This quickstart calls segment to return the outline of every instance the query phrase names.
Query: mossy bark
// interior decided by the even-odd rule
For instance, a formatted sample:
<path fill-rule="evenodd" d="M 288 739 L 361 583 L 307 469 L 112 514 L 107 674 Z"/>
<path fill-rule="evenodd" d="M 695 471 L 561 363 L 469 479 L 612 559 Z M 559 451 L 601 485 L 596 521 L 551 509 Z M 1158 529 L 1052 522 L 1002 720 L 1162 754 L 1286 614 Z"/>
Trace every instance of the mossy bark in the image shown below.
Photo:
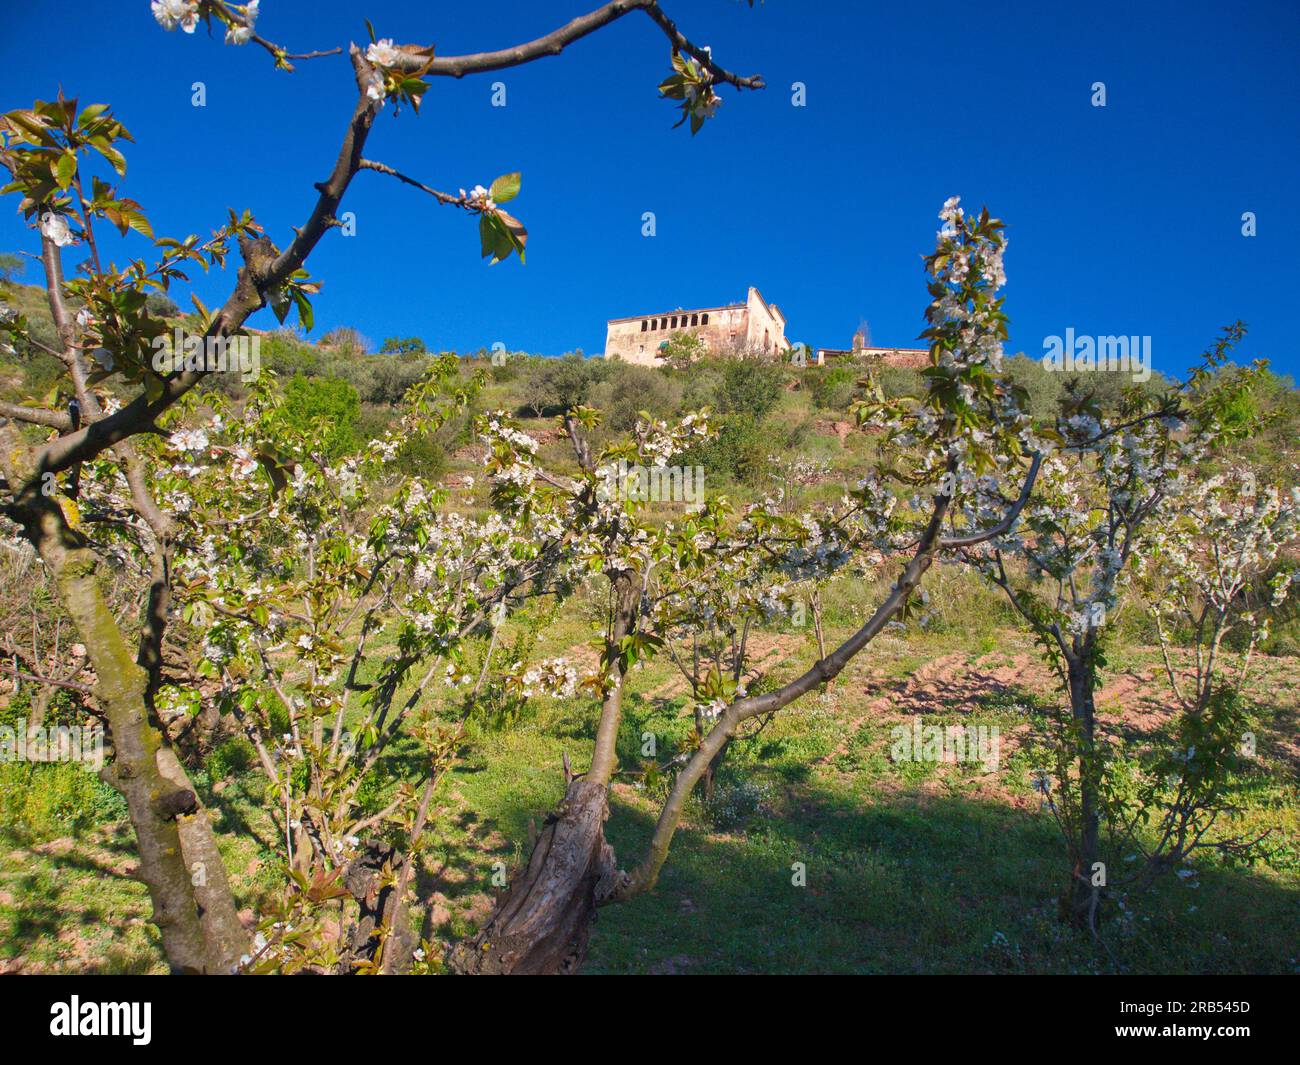
<path fill-rule="evenodd" d="M 68 522 L 56 500 L 39 491 L 40 473 L 25 467 L 23 451 L 6 432 L 3 466 L 9 484 L 26 484 L 9 510 L 54 576 L 61 604 L 73 620 L 98 679 L 95 694 L 103 709 L 113 743 L 113 759 L 100 775 L 124 796 L 139 850 L 140 876 L 148 888 L 165 955 L 174 973 L 226 973 L 247 949 L 247 935 L 240 926 L 207 811 L 202 809 L 182 766 L 167 746 L 149 711 L 148 678 L 100 590 L 98 559 Z"/>

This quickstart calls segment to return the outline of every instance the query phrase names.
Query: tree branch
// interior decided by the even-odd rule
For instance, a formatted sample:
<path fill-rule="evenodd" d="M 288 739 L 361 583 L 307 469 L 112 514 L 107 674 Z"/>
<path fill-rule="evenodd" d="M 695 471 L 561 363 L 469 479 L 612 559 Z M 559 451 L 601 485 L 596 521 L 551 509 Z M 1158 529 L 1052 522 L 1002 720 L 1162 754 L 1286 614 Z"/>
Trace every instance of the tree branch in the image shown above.
<path fill-rule="evenodd" d="M 541 58 L 559 55 L 568 46 L 633 11 L 642 10 L 659 26 L 677 51 L 686 52 L 708 69 L 715 79 L 732 85 L 739 89 L 761 89 L 765 85 L 761 76 L 739 76 L 717 65 L 706 50 L 691 43 L 660 8 L 657 0 L 611 0 L 611 2 L 537 39 L 509 48 L 495 51 L 427 59 L 419 55 L 407 54 L 396 67 L 406 72 L 422 71 L 428 74 L 460 78 L 468 74 L 482 73 L 523 65 Z M 431 54 L 432 48 L 425 50 L 425 55 Z"/>

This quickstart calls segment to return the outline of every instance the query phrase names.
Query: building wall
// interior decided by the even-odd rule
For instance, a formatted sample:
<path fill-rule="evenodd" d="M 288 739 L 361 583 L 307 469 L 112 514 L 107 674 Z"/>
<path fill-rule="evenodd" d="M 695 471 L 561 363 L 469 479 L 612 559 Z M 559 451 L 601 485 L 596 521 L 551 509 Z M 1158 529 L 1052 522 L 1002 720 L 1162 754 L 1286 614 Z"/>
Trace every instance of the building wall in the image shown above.
<path fill-rule="evenodd" d="M 852 351 L 840 349 L 817 349 L 815 362 L 819 365 L 840 361 L 859 360 L 865 363 L 874 361 L 893 366 L 917 369 L 922 369 L 929 365 L 929 349 L 908 349 L 869 347 L 863 347 Z"/>
<path fill-rule="evenodd" d="M 747 326 L 748 311 L 745 305 L 687 311 L 680 310 L 655 316 L 609 321 L 604 356 L 642 365 L 661 365 L 656 355 L 661 344 L 678 332 L 699 335 L 710 350 L 719 351 L 737 343 L 744 343 Z"/>
<path fill-rule="evenodd" d="M 762 352 L 784 351 L 787 346 L 784 333 L 785 320 L 777 308 L 766 303 L 755 287 L 749 286 L 746 305 L 747 315 L 747 328 L 745 343 L 748 348 Z"/>
<path fill-rule="evenodd" d="M 710 351 L 719 352 L 732 348 L 753 347 L 762 350 L 765 340 L 769 350 L 783 350 L 785 346 L 785 320 L 776 308 L 769 308 L 755 288 L 748 288 L 746 303 L 698 310 L 680 310 L 660 315 L 608 321 L 605 356 L 643 365 L 660 365 L 655 353 L 676 332 L 698 335 Z"/>

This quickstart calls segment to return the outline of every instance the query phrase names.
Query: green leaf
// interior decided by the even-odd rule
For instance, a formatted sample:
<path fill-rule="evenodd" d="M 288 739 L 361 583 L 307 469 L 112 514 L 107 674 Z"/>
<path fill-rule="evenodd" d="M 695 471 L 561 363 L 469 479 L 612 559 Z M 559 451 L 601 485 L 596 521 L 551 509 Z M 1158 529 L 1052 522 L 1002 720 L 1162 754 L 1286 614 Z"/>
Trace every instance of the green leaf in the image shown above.
<path fill-rule="evenodd" d="M 77 161 L 75 152 L 64 152 L 59 158 L 54 171 L 56 180 L 59 188 L 66 191 L 71 185 L 77 170 Z"/>
<path fill-rule="evenodd" d="M 521 187 L 521 175 L 518 171 L 500 176 L 493 181 L 489 190 L 490 197 L 498 204 L 508 202 L 517 196 Z"/>

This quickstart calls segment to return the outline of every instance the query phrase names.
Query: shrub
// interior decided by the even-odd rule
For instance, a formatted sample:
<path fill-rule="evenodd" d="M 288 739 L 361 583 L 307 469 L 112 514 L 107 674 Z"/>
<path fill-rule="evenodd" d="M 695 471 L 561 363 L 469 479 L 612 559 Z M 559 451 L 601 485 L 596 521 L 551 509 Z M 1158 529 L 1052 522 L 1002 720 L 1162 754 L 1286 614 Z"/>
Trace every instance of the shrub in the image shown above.
<path fill-rule="evenodd" d="M 146 307 L 150 314 L 160 317 L 173 318 L 181 316 L 182 312 L 178 304 L 163 292 L 150 292 L 146 299 Z"/>
<path fill-rule="evenodd" d="M 668 417 L 678 409 L 683 393 L 681 385 L 663 371 L 625 363 L 614 363 L 607 379 L 590 388 L 588 403 L 605 412 L 605 425 L 613 431 L 624 432 L 635 426 L 640 411 L 644 410 L 657 417 Z"/>
<path fill-rule="evenodd" d="M 407 437 L 403 442 L 393 464 L 395 470 L 402 474 L 436 480 L 440 478 L 446 473 L 448 466 L 448 457 L 445 449 L 432 433 L 422 433 Z"/>
<path fill-rule="evenodd" d="M 286 377 L 301 374 L 308 376 L 317 376 L 321 371 L 324 360 L 320 351 L 302 340 L 293 330 L 281 329 L 263 335 L 259 346 L 262 366 Z"/>
<path fill-rule="evenodd" d="M 311 449 L 324 455 L 328 461 L 334 461 L 358 447 L 359 398 L 356 390 L 349 382 L 335 378 L 312 378 L 296 375 L 286 384 L 281 414 L 289 428 L 308 442 Z"/>
<path fill-rule="evenodd" d="M 784 373 L 779 365 L 758 363 L 746 360 L 728 360 L 721 366 L 721 377 L 716 390 L 716 402 L 719 412 L 746 415 L 757 423 L 776 407 L 783 391 Z"/>
<path fill-rule="evenodd" d="M 896 398 L 905 396 L 918 397 L 922 395 L 925 389 L 924 380 L 920 371 L 911 368 L 888 365 L 883 365 L 877 370 L 876 378 L 887 398 Z"/>
<path fill-rule="evenodd" d="M 242 736 L 233 736 L 222 740 L 207 757 L 205 765 L 211 780 L 214 782 L 227 779 L 234 774 L 243 772 L 252 765 L 256 752 L 248 739 Z"/>
<path fill-rule="evenodd" d="M 854 398 L 858 374 L 853 367 L 838 365 L 835 366 L 810 368 L 805 375 L 805 380 L 811 379 L 811 395 L 815 406 L 820 409 L 846 410 Z"/>
<path fill-rule="evenodd" d="M 771 789 L 769 785 L 745 779 L 719 784 L 712 797 L 703 803 L 704 813 L 715 828 L 725 831 L 744 827 L 768 811 Z"/>
<path fill-rule="evenodd" d="M 744 414 L 728 416 L 723 422 L 716 437 L 689 450 L 680 459 L 685 466 L 700 465 L 709 474 L 752 486 L 762 485 L 768 471 L 769 435 L 754 418 Z"/>
<path fill-rule="evenodd" d="M 536 416 L 561 413 L 588 402 L 591 387 L 606 378 L 611 364 L 603 358 L 586 359 L 580 351 L 555 358 L 536 357 L 528 360 L 523 388 L 524 404 Z"/>

